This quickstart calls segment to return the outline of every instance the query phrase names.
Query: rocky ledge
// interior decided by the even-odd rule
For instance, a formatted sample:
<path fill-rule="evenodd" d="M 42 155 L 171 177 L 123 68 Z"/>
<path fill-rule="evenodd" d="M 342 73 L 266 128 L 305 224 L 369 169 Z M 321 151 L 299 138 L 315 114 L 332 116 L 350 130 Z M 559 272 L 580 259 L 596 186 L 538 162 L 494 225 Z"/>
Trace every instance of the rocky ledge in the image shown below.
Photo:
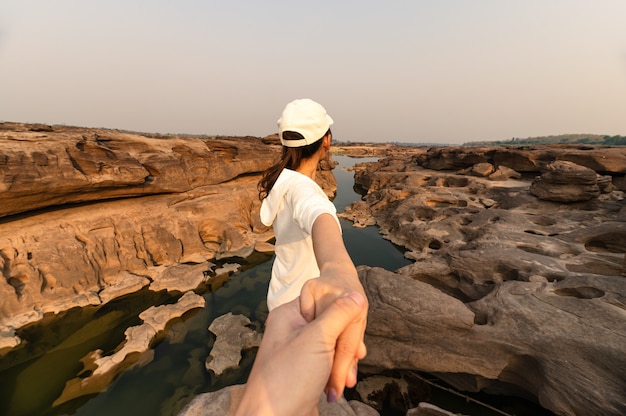
<path fill-rule="evenodd" d="M 626 414 L 626 282 L 625 278 L 626 216 L 623 181 L 626 170 L 626 148 L 564 147 L 524 148 L 432 148 L 417 154 L 391 157 L 359 167 L 355 181 L 367 191 L 365 197 L 347 209 L 343 215 L 358 224 L 377 224 L 386 238 L 408 250 L 406 255 L 416 262 L 395 272 L 363 267 L 359 272 L 371 303 L 366 336 L 368 351 L 362 370 L 375 374 L 385 369 L 416 370 L 431 373 L 462 390 L 514 394 L 535 400 L 558 415 L 599 414 Z"/>

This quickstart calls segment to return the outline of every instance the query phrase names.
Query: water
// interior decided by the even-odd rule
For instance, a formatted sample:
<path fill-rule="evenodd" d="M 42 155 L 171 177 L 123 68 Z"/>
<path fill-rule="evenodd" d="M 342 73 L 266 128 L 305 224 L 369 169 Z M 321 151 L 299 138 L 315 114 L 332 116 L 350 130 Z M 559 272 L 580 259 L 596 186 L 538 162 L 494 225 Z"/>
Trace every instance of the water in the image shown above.
<path fill-rule="evenodd" d="M 154 349 L 154 357 L 148 364 L 127 370 L 113 381 L 104 392 L 76 399 L 53 408 L 52 403 L 59 397 L 67 381 L 75 377 L 83 369 L 79 359 L 99 347 L 106 354 L 112 352 L 124 339 L 124 332 L 127 327 L 139 324 L 138 314 L 152 305 L 174 302 L 178 299 L 170 294 L 144 291 L 112 302 L 100 308 L 94 307 L 71 310 L 58 316 L 49 318 L 20 332 L 27 346 L 0 358 L 0 414 L 9 416 L 36 415 L 48 416 L 71 415 L 85 416 L 112 415 L 174 415 L 198 393 L 217 390 L 225 386 L 245 382 L 253 360 L 253 354 L 244 357 L 240 370 L 227 373 L 217 378 L 211 376 L 203 367 L 214 340 L 207 328 L 215 318 L 229 312 L 246 315 L 257 329 L 261 329 L 267 315 L 266 296 L 271 269 L 272 256 L 257 254 L 245 260 L 237 259 L 244 267 L 222 284 L 204 291 L 206 307 L 201 310 L 193 311 L 171 324 L 166 335 Z M 380 237 L 376 227 L 354 229 L 349 221 L 341 220 L 346 247 L 356 265 L 365 264 L 394 270 L 408 263 L 399 249 Z M 334 156 L 340 164 L 334 171 L 338 184 L 338 194 L 334 202 L 339 212 L 360 196 L 353 191 L 353 173 L 344 169 L 358 162 L 377 159 L 353 159 L 343 156 Z"/>
<path fill-rule="evenodd" d="M 354 228 L 351 222 L 340 218 L 344 242 L 349 253 L 355 265 L 367 265 L 373 267 L 381 267 L 392 271 L 411 263 L 404 256 L 402 250 L 380 236 L 377 227 Z M 379 158 L 352 158 L 345 156 L 332 156 L 339 164 L 333 172 L 337 181 L 338 192 L 333 202 L 339 212 L 343 211 L 347 206 L 361 197 L 354 189 L 354 173 L 346 169 L 357 163 L 375 161 Z"/>

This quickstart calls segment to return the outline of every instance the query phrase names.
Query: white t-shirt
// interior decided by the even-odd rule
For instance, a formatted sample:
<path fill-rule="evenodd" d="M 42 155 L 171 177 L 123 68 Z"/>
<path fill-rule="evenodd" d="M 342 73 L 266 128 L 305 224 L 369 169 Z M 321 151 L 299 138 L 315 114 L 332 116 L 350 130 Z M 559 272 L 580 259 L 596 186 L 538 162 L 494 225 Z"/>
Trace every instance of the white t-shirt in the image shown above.
<path fill-rule="evenodd" d="M 314 222 L 319 215 L 326 213 L 333 215 L 341 231 L 335 207 L 320 187 L 308 176 L 292 170 L 284 169 L 279 176 L 267 197 L 263 200 L 260 211 L 261 221 L 268 226 L 272 224 L 276 238 L 275 249 L 276 256 L 272 269 L 272 274 L 267 299 L 268 307 L 270 311 L 276 307 L 292 300 L 299 296 L 302 287 L 306 281 L 312 278 L 319 277 L 319 270 L 313 248 L 311 233 Z"/>

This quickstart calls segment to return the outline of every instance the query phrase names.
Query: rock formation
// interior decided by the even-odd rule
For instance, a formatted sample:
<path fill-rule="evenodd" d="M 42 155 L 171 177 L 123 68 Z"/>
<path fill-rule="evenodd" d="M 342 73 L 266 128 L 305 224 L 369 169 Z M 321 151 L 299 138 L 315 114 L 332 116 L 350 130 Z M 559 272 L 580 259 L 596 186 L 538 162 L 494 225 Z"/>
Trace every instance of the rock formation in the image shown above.
<path fill-rule="evenodd" d="M 152 307 L 140 314 L 143 324 L 126 329 L 126 340 L 112 355 L 102 356 L 103 351 L 99 350 L 93 352 L 82 359 L 83 367 L 80 375 L 68 381 L 60 397 L 54 402 L 55 406 L 81 396 L 85 396 L 105 390 L 112 380 L 123 371 L 135 365 L 144 365 L 153 359 L 153 351 L 150 346 L 160 332 L 165 330 L 168 323 L 175 318 L 179 317 L 191 310 L 205 306 L 204 298 L 191 292 L 187 292 L 180 298 L 176 304 Z"/>
<path fill-rule="evenodd" d="M 211 371 L 218 376 L 228 369 L 238 368 L 240 363 L 242 350 L 254 348 L 260 346 L 261 334 L 248 327 L 251 323 L 249 319 L 242 315 L 235 315 L 229 313 L 215 319 L 209 327 L 209 331 L 216 336 L 216 340 L 206 361 L 205 366 L 207 370 Z"/>
<path fill-rule="evenodd" d="M 533 175 L 542 171 L 555 172 L 560 167 L 573 168 L 594 182 L 598 176 L 591 168 L 599 168 L 619 182 L 626 170 L 626 149 L 574 149 L 572 154 L 551 148 L 526 151 L 511 149 L 432 149 L 416 156 L 387 158 L 356 173 L 356 181 L 368 191 L 366 197 L 345 210 L 344 217 L 363 223 L 373 218 L 386 238 L 404 247 L 415 263 L 393 273 L 378 269 L 363 268 L 359 272 L 371 302 L 366 337 L 369 352 L 364 362 L 374 374 L 382 369 L 411 369 L 432 373 L 463 390 L 515 394 L 537 400 L 541 405 L 560 415 L 591 414 L 623 414 L 626 410 L 626 346 L 624 259 L 626 248 L 626 210 L 623 191 L 597 192 L 586 202 L 559 203 L 540 200 L 529 192 Z M 495 181 L 466 169 L 477 164 L 494 163 L 530 174 L 527 179 Z M 588 163 L 586 167 L 553 159 Z"/>
<path fill-rule="evenodd" d="M 626 284 L 626 209 L 624 205 L 626 149 L 588 146 L 535 146 L 531 147 L 468 147 L 416 148 L 399 151 L 387 146 L 379 151 L 391 157 L 357 167 L 355 179 L 368 194 L 341 214 L 361 226 L 376 224 L 385 237 L 403 248 L 414 263 L 394 272 L 365 267 L 358 270 L 371 303 L 366 338 L 369 353 L 361 368 L 367 377 L 388 369 L 428 372 L 465 391 L 517 394 L 535 400 L 558 415 L 626 413 L 626 342 Z M 210 282 L 218 267 L 215 260 L 247 256 L 255 250 L 269 252 L 272 231 L 259 222 L 256 186 L 260 173 L 277 159 L 280 149 L 273 138 L 211 138 L 149 135 L 98 129 L 0 123 L 0 355 L 20 344 L 16 330 L 49 314 L 87 305 L 99 305 L 143 289 L 181 294 Z M 129 331 L 129 340 L 112 357 L 87 356 L 85 377 L 96 361 L 99 368 L 114 368 L 100 379 L 115 376 L 117 370 L 105 359 L 120 361 L 128 350 L 164 327 L 155 324 L 154 330 Z M 234 387 L 196 399 L 186 410 L 190 416 L 210 399 L 223 411 L 232 406 L 241 387 Z M 357 401 L 338 414 L 376 414 Z M 332 175 L 327 170 L 318 175 L 329 196 L 335 192 Z M 103 387 L 95 378 L 83 377 L 94 382 L 89 392 Z M 72 386 L 63 400 L 73 397 Z"/>
<path fill-rule="evenodd" d="M 546 166 L 542 175 L 536 178 L 531 185 L 530 192 L 539 198 L 544 200 L 560 202 L 570 202 L 587 201 L 599 196 L 601 192 L 598 182 L 599 175 L 593 170 L 567 161 L 556 161 Z M 611 188 L 605 187 L 606 191 L 610 192 Z"/>

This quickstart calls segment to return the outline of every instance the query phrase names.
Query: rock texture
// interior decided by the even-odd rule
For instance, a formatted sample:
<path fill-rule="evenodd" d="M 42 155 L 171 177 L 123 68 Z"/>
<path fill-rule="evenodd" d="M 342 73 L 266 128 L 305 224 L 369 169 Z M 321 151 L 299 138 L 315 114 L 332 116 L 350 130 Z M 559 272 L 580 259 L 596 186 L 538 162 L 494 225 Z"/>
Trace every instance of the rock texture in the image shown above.
<path fill-rule="evenodd" d="M 505 166 L 518 172 L 538 172 L 545 166 L 556 161 L 568 161 L 591 169 L 601 174 L 626 174 L 626 153 L 623 148 L 613 148 L 602 146 L 576 145 L 513 146 L 469 147 L 462 146 L 434 147 L 426 150 L 417 159 L 418 163 L 425 168 L 436 170 L 454 170 L 465 169 L 481 163 L 489 163 L 496 167 Z"/>
<path fill-rule="evenodd" d="M 546 166 L 542 175 L 534 180 L 530 188 L 531 193 L 541 199 L 550 201 L 563 202 L 570 202 L 587 201 L 599 196 L 601 192 L 598 182 L 600 176 L 593 170 L 576 164 L 572 162 L 562 161 L 557 161 Z"/>
<path fill-rule="evenodd" d="M 126 329 L 126 340 L 112 355 L 102 356 L 103 350 L 96 350 L 82 359 L 83 368 L 81 373 L 75 378 L 68 381 L 60 397 L 55 400 L 53 407 L 79 397 L 89 395 L 105 390 L 109 383 L 123 371 L 130 367 L 137 365 L 144 365 L 152 360 L 154 355 L 151 345 L 159 333 L 165 330 L 167 323 L 191 310 L 204 307 L 206 302 L 203 297 L 187 291 L 175 304 L 152 307 L 140 314 L 143 324 Z"/>
<path fill-rule="evenodd" d="M 254 348 L 260 346 L 261 334 L 248 327 L 251 323 L 249 319 L 242 315 L 235 315 L 229 313 L 215 319 L 209 327 L 209 331 L 216 336 L 216 340 L 206 361 L 206 369 L 218 376 L 228 369 L 238 368 L 240 363 L 242 350 Z"/>
<path fill-rule="evenodd" d="M 626 286 L 624 266 L 626 247 L 626 210 L 622 191 L 599 194 L 584 202 L 559 203 L 541 200 L 530 193 L 532 178 L 558 159 L 572 159 L 589 165 L 575 170 L 596 179 L 595 167 L 619 181 L 626 169 L 626 149 L 574 149 L 572 154 L 552 148 L 528 150 L 446 149 L 430 150 L 420 155 L 385 159 L 357 173 L 356 181 L 368 191 L 366 197 L 346 210 L 344 216 L 361 223 L 374 219 L 384 236 L 404 248 L 415 263 L 393 273 L 378 269 L 363 268 L 359 272 L 371 302 L 366 337 L 369 352 L 364 362 L 374 374 L 382 369 L 412 369 L 432 373 L 463 390 L 516 394 L 539 401 L 542 406 L 560 415 L 591 414 L 622 414 L 626 412 L 626 346 Z M 472 170 L 458 173 L 472 165 L 497 162 L 530 175 L 516 180 L 494 181 Z M 557 166 L 573 167 L 571 163 L 557 162 Z M 441 170 L 425 169 L 425 164 Z"/>

